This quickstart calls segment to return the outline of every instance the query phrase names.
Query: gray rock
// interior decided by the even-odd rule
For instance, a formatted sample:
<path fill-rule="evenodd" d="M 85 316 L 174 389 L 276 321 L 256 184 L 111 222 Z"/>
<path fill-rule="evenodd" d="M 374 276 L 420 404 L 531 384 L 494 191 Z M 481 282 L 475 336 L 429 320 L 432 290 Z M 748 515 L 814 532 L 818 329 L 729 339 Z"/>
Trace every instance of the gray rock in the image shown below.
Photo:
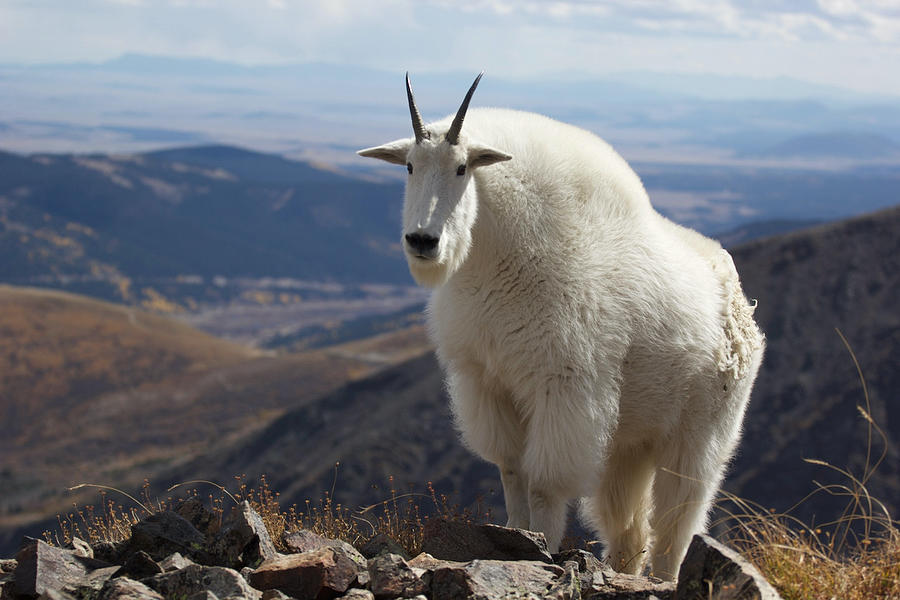
<path fill-rule="evenodd" d="M 440 567 L 434 571 L 432 581 L 432 600 L 495 600 L 499 598 L 543 598 L 549 595 L 558 600 L 577 600 L 577 584 L 574 588 L 564 584 L 565 577 L 574 577 L 559 566 L 537 561 L 517 561 L 475 560 L 463 566 Z"/>
<path fill-rule="evenodd" d="M 372 592 L 368 590 L 359 588 L 351 588 L 342 596 L 337 600 L 374 600 L 374 596 Z"/>
<path fill-rule="evenodd" d="M 179 570 L 191 565 L 196 564 L 191 560 L 182 556 L 180 553 L 176 552 L 170 555 L 158 563 L 164 572 L 169 572 Z"/>
<path fill-rule="evenodd" d="M 82 588 L 99 589 L 105 579 L 109 577 L 116 568 L 94 559 L 78 556 L 71 550 L 54 547 L 40 540 L 28 539 L 16 557 L 17 564 L 14 573 L 15 584 L 14 589 L 17 594 L 28 596 L 38 596 L 50 591 L 62 591 L 76 596 Z"/>
<path fill-rule="evenodd" d="M 573 561 L 568 561 L 562 566 L 564 573 L 553 586 L 549 589 L 544 598 L 555 600 L 580 600 L 580 594 L 581 584 L 577 564 Z"/>
<path fill-rule="evenodd" d="M 211 538 L 219 529 L 219 518 L 202 504 L 197 498 L 191 497 L 178 503 L 174 510 L 178 514 L 184 518 L 206 537 Z"/>
<path fill-rule="evenodd" d="M 72 550 L 74 555 L 86 558 L 94 558 L 94 552 L 89 543 L 77 537 L 73 537 L 72 541 L 68 547 Z"/>
<path fill-rule="evenodd" d="M 399 556 L 408 561 L 410 557 L 403 547 L 395 540 L 389 536 L 383 533 L 379 533 L 362 545 L 360 549 L 361 554 L 368 559 L 370 559 L 382 554 L 394 554 Z"/>
<path fill-rule="evenodd" d="M 117 543 L 106 540 L 102 540 L 92 544 L 91 548 L 94 558 L 113 564 L 118 563 L 122 550 L 127 547 L 128 542 L 121 542 Z"/>
<path fill-rule="evenodd" d="M 140 551 L 144 551 L 153 559 L 158 561 L 175 552 L 191 557 L 200 562 L 206 562 L 205 537 L 193 525 L 177 513 L 169 511 L 152 514 L 131 527 L 132 536 L 128 544 L 126 553 L 131 554 Z"/>
<path fill-rule="evenodd" d="M 677 587 L 675 597 L 679 600 L 711 599 L 720 600 L 780 600 L 779 594 L 762 576 L 756 568 L 735 551 L 707 535 L 699 534 L 694 536 L 679 571 Z"/>
<path fill-rule="evenodd" d="M 614 572 L 604 574 L 603 582 L 598 577 L 590 588 L 582 588 L 581 595 L 584 600 L 674 600 L 675 583 L 665 581 Z"/>
<path fill-rule="evenodd" d="M 2 559 L 0 562 L 0 573 L 10 573 L 14 572 L 16 568 L 18 563 L 15 559 Z"/>
<path fill-rule="evenodd" d="M 587 590 L 594 586 L 601 586 L 605 584 L 608 578 L 615 574 L 613 569 L 590 552 L 583 550 L 569 549 L 554 556 L 555 563 L 565 568 L 570 562 L 574 567 L 579 579 L 580 590 Z"/>
<path fill-rule="evenodd" d="M 108 580 L 101 589 L 99 594 L 96 600 L 163 600 L 163 596 L 149 587 L 142 583 L 126 577 L 121 577 Z"/>
<path fill-rule="evenodd" d="M 349 557 L 338 548 L 326 547 L 298 554 L 281 555 L 265 561 L 249 576 L 250 585 L 260 590 L 277 589 L 290 596 L 306 599 L 328 600 L 344 594 L 357 580 L 359 566 Z"/>
<path fill-rule="evenodd" d="M 291 597 L 276 589 L 272 589 L 262 592 L 262 600 L 289 600 Z"/>
<path fill-rule="evenodd" d="M 369 588 L 376 598 L 381 599 L 396 598 L 400 597 L 407 598 L 427 593 L 428 589 L 427 583 L 421 578 L 416 573 L 401 556 L 394 554 L 382 554 L 368 561 Z"/>
<path fill-rule="evenodd" d="M 187 600 L 219 600 L 217 595 L 208 590 L 202 590 L 204 591 L 199 591 L 188 597 Z"/>
<path fill-rule="evenodd" d="M 51 589 L 46 591 L 37 598 L 37 600 L 77 600 L 75 596 L 61 591 Z"/>
<path fill-rule="evenodd" d="M 518 560 L 552 562 L 543 534 L 534 532 L 491 525 L 478 525 L 442 519 L 429 519 L 426 523 L 424 531 L 423 551 L 439 559 L 468 562 L 477 559 L 504 560 Z"/>
<path fill-rule="evenodd" d="M 282 541 L 290 553 L 300 553 L 315 550 L 326 547 L 330 547 L 339 548 L 363 569 L 367 567 L 367 557 L 351 545 L 343 541 L 327 538 L 319 535 L 309 530 L 297 530 L 299 531 L 286 532 L 282 537 Z"/>
<path fill-rule="evenodd" d="M 164 572 L 164 569 L 144 551 L 139 551 L 129 556 L 124 565 L 113 574 L 113 577 L 129 577 L 136 580 L 147 578 Z"/>
<path fill-rule="evenodd" d="M 211 545 L 210 549 L 216 563 L 230 568 L 239 569 L 244 566 L 255 567 L 264 561 L 276 557 L 278 553 L 260 516 L 252 508 L 248 502 L 244 501 L 241 505 L 235 508 L 226 519 Z"/>
<path fill-rule="evenodd" d="M 231 569 L 220 567 L 212 567 L 197 565 L 191 565 L 179 570 L 154 576 L 143 581 L 147 585 L 167 598 L 187 598 L 199 592 L 209 591 L 219 598 L 239 598 L 247 600 L 259 600 L 261 593 L 250 586 L 239 573 Z"/>

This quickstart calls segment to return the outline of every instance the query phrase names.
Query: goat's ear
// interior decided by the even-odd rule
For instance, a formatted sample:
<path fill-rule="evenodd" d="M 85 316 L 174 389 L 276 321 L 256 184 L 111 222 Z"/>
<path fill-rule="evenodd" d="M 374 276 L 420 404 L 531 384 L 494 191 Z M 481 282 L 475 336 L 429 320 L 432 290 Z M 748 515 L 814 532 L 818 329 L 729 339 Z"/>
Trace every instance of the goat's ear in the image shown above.
<path fill-rule="evenodd" d="M 407 156 L 410 148 L 413 143 L 412 139 L 404 139 L 391 142 L 381 146 L 359 150 L 357 154 L 364 157 L 374 158 L 386 161 L 394 164 L 403 165 L 407 165 Z"/>
<path fill-rule="evenodd" d="M 487 146 L 471 146 L 469 150 L 469 164 L 473 167 L 481 167 L 491 165 L 495 163 L 504 161 L 511 160 L 512 156 L 503 152 Z"/>

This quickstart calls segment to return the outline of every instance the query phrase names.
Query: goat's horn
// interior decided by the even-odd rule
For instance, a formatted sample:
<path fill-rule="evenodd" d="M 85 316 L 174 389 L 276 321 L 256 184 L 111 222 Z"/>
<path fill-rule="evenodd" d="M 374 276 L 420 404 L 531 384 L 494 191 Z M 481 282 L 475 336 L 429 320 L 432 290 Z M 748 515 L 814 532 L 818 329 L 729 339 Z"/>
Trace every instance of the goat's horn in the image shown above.
<path fill-rule="evenodd" d="M 408 72 L 406 73 L 406 87 L 410 112 L 416 143 L 420 143 L 424 139 L 430 137 L 423 124 L 422 118 L 416 106 L 414 99 Z"/>
<path fill-rule="evenodd" d="M 457 112 L 445 137 L 446 141 L 452 145 L 456 145 L 459 140 L 459 134 L 472 96 L 478 84 L 484 73 L 483 70 L 476 78 L 474 82 L 468 91 L 460 107 Z"/>

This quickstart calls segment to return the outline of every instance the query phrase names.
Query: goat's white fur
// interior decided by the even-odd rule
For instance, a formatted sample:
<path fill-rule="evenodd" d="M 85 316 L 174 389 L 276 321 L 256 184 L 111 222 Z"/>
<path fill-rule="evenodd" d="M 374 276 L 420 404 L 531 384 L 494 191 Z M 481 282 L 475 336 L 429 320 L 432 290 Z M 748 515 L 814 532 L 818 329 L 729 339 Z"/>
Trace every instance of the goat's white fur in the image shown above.
<path fill-rule="evenodd" d="M 419 283 L 436 287 L 428 307 L 429 328 L 446 375 L 456 423 L 468 448 L 499 466 L 510 526 L 544 532 L 551 550 L 557 549 L 564 532 L 568 500 L 582 498 L 580 515 L 605 541 L 610 562 L 621 571 L 640 573 L 648 549 L 654 574 L 673 579 L 693 534 L 703 529 L 709 508 L 739 437 L 741 422 L 763 354 L 764 339 L 754 321 L 731 258 L 718 243 L 661 216 L 653 208 L 638 176 L 608 144 L 587 131 L 535 114 L 499 109 L 470 109 L 457 146 L 443 141 L 451 116 L 427 127 L 430 136 L 419 143 L 407 138 L 359 154 L 412 166 L 405 197 L 404 233 L 422 232 L 441 238 L 435 259 L 422 259 L 406 245 L 410 270 Z M 456 175 L 460 164 L 468 165 L 465 175 Z"/>

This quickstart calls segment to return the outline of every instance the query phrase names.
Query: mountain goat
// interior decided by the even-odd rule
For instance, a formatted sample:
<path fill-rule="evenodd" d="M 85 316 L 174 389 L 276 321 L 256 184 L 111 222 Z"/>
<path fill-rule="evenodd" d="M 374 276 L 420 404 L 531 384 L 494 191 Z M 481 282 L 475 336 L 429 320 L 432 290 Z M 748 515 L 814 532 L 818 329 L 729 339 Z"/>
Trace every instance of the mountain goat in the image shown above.
<path fill-rule="evenodd" d="M 474 81 L 456 115 L 426 126 L 415 104 L 407 74 L 406 85 L 414 137 L 359 151 L 360 155 L 407 166 L 408 175 L 403 213 L 403 248 L 415 281 L 434 289 L 428 308 L 429 328 L 446 375 L 456 423 L 468 448 L 499 466 L 509 526 L 543 532 L 552 551 L 557 550 L 565 529 L 568 501 L 581 497 L 581 516 L 604 540 L 609 561 L 620 570 L 637 574 L 643 569 L 645 552 L 649 550 L 654 574 L 673 579 L 693 534 L 704 528 L 707 512 L 740 435 L 741 422 L 763 354 L 764 339 L 754 321 L 731 258 L 718 243 L 664 218 L 654 210 L 638 176 L 608 144 L 587 131 L 536 114 L 500 109 L 467 109 L 481 75 Z"/>

